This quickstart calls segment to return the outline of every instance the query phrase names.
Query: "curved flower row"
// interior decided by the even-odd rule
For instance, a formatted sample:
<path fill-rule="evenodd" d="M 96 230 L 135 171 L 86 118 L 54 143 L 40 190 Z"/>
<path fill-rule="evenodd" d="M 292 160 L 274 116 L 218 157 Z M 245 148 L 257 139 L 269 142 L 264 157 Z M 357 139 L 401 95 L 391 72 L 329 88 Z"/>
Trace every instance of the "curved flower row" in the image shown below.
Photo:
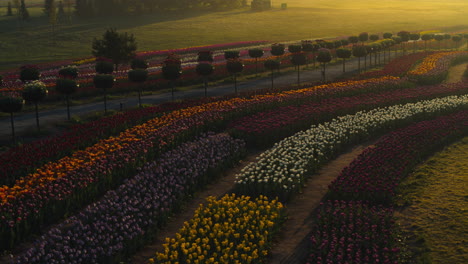
<path fill-rule="evenodd" d="M 299 191 L 303 185 L 306 176 L 314 172 L 325 162 L 332 158 L 342 148 L 353 142 L 357 142 L 367 138 L 371 135 L 396 127 L 401 126 L 410 120 L 421 119 L 437 115 L 443 112 L 453 111 L 468 106 L 468 95 L 452 96 L 402 105 L 380 108 L 365 112 L 359 112 L 353 115 L 342 116 L 329 122 L 312 126 L 309 130 L 301 132 L 283 140 L 267 151 L 261 154 L 257 161 L 248 165 L 236 177 L 236 189 L 241 193 L 256 195 L 261 194 L 278 196 L 282 199 L 287 199 Z"/>
<path fill-rule="evenodd" d="M 358 200 L 365 200 L 371 203 L 382 203 L 387 204 L 391 202 L 395 194 L 395 190 L 399 183 L 413 168 L 419 162 L 428 155 L 455 138 L 458 138 L 468 132 L 468 111 L 462 111 L 449 115 L 440 117 L 436 119 L 417 123 L 410 126 L 393 132 L 379 139 L 372 148 L 368 148 L 347 167 L 341 173 L 332 183 L 329 187 L 329 192 L 328 196 L 333 199 Z"/>
<path fill-rule="evenodd" d="M 425 58 L 434 53 L 433 51 L 422 52 L 414 53 L 398 57 L 394 59 L 384 66 L 382 70 L 371 71 L 363 73 L 354 78 L 355 79 L 367 78 L 383 76 L 389 75 L 392 76 L 402 76 L 406 74 L 417 62 Z"/>
<path fill-rule="evenodd" d="M 158 160 L 144 165 L 136 176 L 126 181 L 114 191 L 110 191 L 99 201 L 87 207 L 79 213 L 54 228 L 35 242 L 34 246 L 17 258 L 16 263 L 79 263 L 104 263 L 119 253 L 125 252 L 139 244 L 150 237 L 145 235 L 165 222 L 171 211 L 179 205 L 183 199 L 208 182 L 212 178 L 219 175 L 219 171 L 231 166 L 242 155 L 245 144 L 241 141 L 233 139 L 226 134 L 209 134 L 194 141 L 183 145 L 163 155 Z"/>
<path fill-rule="evenodd" d="M 179 103 L 167 103 L 160 105 L 151 107 L 135 109 L 109 116 L 104 117 L 97 120 L 82 124 L 74 125 L 61 134 L 32 142 L 23 144 L 0 154 L 0 186 L 12 184 L 17 179 L 30 173 L 44 163 L 55 160 L 70 154 L 74 151 L 81 149 L 94 144 L 100 139 L 106 138 L 112 135 L 116 135 L 122 131 L 132 126 L 139 124 L 165 112 L 208 102 L 214 99 L 199 99 L 186 101 Z"/>
<path fill-rule="evenodd" d="M 393 210 L 380 206 L 370 206 L 369 204 L 359 201 L 351 201 L 329 200 L 321 203 L 315 214 L 316 221 L 312 229 L 312 234 L 309 241 L 309 254 L 305 263 L 310 264 L 343 263 L 382 263 L 387 264 L 400 263 L 401 242 L 394 234 L 396 226 L 393 216 Z"/>
<path fill-rule="evenodd" d="M 416 81 L 420 84 L 430 84 L 439 83 L 443 81 L 447 76 L 449 67 L 455 62 L 460 61 L 468 61 L 468 51 L 452 51 L 450 52 L 442 52 L 433 54 L 425 58 L 420 65 L 419 65 L 412 71 L 408 72 L 407 76 L 412 80 Z"/>
<path fill-rule="evenodd" d="M 425 99 L 450 95 L 465 94 L 468 87 L 468 83 L 457 83 L 447 85 L 429 86 L 404 89 L 397 89 L 397 84 L 393 88 L 397 90 L 370 93 L 349 97 L 330 98 L 322 100 L 318 102 L 308 102 L 305 104 L 279 107 L 269 111 L 264 111 L 256 114 L 243 117 L 233 121 L 227 126 L 233 129 L 232 133 L 246 139 L 249 144 L 253 144 L 259 146 L 268 146 L 276 142 L 289 135 L 308 128 L 312 124 L 327 121 L 334 117 L 344 114 L 348 114 L 359 111 L 366 110 L 398 103 L 407 103 Z"/>
<path fill-rule="evenodd" d="M 265 262 L 268 251 L 272 244 L 272 238 L 278 231 L 284 217 L 283 205 L 276 200 L 270 201 L 267 197 L 263 196 L 253 199 L 247 196 L 237 196 L 233 194 L 224 196 L 219 199 L 212 197 L 207 198 L 207 204 L 199 207 L 191 220 L 185 223 L 175 238 L 166 238 L 166 244 L 164 244 L 164 252 L 157 253 L 155 258 L 150 259 L 150 263 L 168 264 L 173 263 L 193 263 L 260 264 Z"/>

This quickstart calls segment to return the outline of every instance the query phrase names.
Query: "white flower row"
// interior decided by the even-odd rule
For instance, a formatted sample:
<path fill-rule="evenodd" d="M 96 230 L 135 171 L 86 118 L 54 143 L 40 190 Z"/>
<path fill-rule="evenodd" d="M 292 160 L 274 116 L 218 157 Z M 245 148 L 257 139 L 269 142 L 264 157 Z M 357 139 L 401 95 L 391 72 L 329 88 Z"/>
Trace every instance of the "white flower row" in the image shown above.
<path fill-rule="evenodd" d="M 342 116 L 325 123 L 313 126 L 308 130 L 300 132 L 277 143 L 270 149 L 261 154 L 256 161 L 245 167 L 236 177 L 236 183 L 239 188 L 256 193 L 273 192 L 279 192 L 278 195 L 284 194 L 289 195 L 300 190 L 303 185 L 305 176 L 315 172 L 318 167 L 330 159 L 345 145 L 356 141 L 381 130 L 387 130 L 396 126 L 406 120 L 417 119 L 420 115 L 432 116 L 438 113 L 468 106 L 468 95 L 462 96 L 452 96 L 402 105 L 380 108 L 369 111 L 362 111 L 352 115 Z"/>

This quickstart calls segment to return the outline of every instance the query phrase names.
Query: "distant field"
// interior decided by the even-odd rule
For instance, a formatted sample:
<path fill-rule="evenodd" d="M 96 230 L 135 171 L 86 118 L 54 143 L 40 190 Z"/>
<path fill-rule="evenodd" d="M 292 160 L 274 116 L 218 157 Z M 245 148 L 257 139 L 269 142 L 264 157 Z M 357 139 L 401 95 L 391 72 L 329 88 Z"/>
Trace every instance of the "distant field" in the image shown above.
<path fill-rule="evenodd" d="M 409 1 L 405 0 L 383 1 L 374 2 L 365 0 L 288 0 L 273 0 L 274 10 L 254 13 L 247 9 L 213 13 L 196 12 L 188 13 L 181 12 L 173 13 L 165 13 L 128 17 L 87 19 L 87 20 L 74 19 L 71 24 L 60 24 L 56 30 L 56 45 L 51 44 L 52 28 L 42 13 L 40 6 L 29 8 L 32 19 L 19 30 L 21 25 L 15 18 L 5 16 L 7 0 L 0 0 L 0 69 L 12 68 L 25 63 L 32 63 L 87 56 L 91 55 L 91 42 L 94 37 L 100 37 L 105 30 L 111 27 L 134 34 L 137 40 L 139 50 L 154 50 L 185 47 L 237 41 L 258 40 L 284 41 L 288 40 L 313 39 L 324 37 L 346 36 L 366 31 L 372 33 L 403 30 L 416 31 L 431 29 L 460 30 L 468 30 L 468 1 L 464 0 L 430 1 L 416 0 Z M 25 1 L 31 6 L 44 3 L 42 0 Z M 280 3 L 287 3 L 287 10 L 280 10 Z"/>

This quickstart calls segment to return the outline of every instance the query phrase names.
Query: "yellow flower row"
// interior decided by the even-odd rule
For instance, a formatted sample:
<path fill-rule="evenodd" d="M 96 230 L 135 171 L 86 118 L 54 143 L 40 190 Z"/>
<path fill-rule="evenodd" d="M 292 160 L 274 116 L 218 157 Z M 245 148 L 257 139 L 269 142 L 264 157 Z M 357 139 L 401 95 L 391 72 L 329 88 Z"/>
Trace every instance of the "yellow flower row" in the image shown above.
<path fill-rule="evenodd" d="M 165 127 L 175 123 L 180 120 L 192 118 L 192 122 L 205 122 L 211 120 L 220 120 L 224 117 L 222 113 L 244 110 L 247 106 L 276 100 L 280 101 L 290 96 L 297 97 L 314 91 L 320 89 L 330 89 L 375 82 L 379 82 L 391 79 L 398 79 L 395 77 L 384 77 L 374 79 L 333 83 L 296 90 L 282 92 L 256 96 L 252 98 L 235 98 L 223 101 L 213 102 L 184 109 L 177 110 L 160 117 L 155 118 L 143 124 L 138 125 L 123 132 L 117 136 L 102 140 L 92 146 L 56 161 L 50 162 L 42 166 L 34 172 L 18 180 L 12 187 L 6 186 L 0 187 L 0 204 L 4 204 L 11 200 L 25 193 L 32 192 L 37 188 L 39 188 L 66 175 L 67 173 L 85 168 L 93 168 L 97 161 L 110 157 L 117 151 L 123 148 L 127 149 L 131 149 L 133 144 L 137 142 L 143 142 L 152 143 L 151 138 L 160 130 Z M 185 125 L 181 125 L 180 130 L 187 129 Z"/>
<path fill-rule="evenodd" d="M 408 72 L 409 75 L 423 75 L 428 73 L 431 71 L 435 70 L 440 63 L 444 59 L 448 56 L 464 53 L 463 51 L 452 51 L 448 52 L 441 52 L 430 55 L 423 60 L 414 70 Z"/>
<path fill-rule="evenodd" d="M 166 238 L 166 242 L 163 246 L 164 252 L 156 253 L 156 257 L 149 260 L 150 263 L 221 263 L 225 264 L 232 263 L 246 264 L 251 263 L 262 263 L 263 259 L 267 256 L 272 237 L 277 231 L 283 219 L 283 205 L 276 200 L 270 201 L 264 195 L 252 200 L 247 196 L 236 197 L 233 193 L 218 199 L 211 197 L 207 198 L 207 204 L 199 207 L 190 221 L 185 223 L 175 238 Z"/>

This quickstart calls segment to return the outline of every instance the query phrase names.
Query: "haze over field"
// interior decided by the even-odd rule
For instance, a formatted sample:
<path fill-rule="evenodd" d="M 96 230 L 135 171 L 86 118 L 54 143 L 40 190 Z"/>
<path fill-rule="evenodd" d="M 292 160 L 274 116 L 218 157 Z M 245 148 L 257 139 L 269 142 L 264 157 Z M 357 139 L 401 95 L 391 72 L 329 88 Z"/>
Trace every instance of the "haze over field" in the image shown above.
<path fill-rule="evenodd" d="M 425 0 L 394 0 L 390 1 L 344 0 L 272 0 L 273 9 L 261 12 L 252 12 L 249 7 L 226 11 L 212 12 L 179 10 L 171 12 L 160 12 L 135 16 L 80 19 L 75 17 L 71 23 L 60 23 L 55 27 L 56 43 L 52 45 L 50 40 L 52 28 L 42 11 L 43 0 L 26 1 L 32 18 L 30 22 L 24 23 L 22 31 L 19 31 L 19 23 L 14 17 L 0 16 L 0 30 L 2 34 L 0 41 L 0 69 L 27 62 L 35 63 L 49 60 L 90 56 L 91 42 L 94 37 L 100 37 L 106 29 L 112 27 L 118 30 L 133 33 L 137 39 L 139 51 L 177 48 L 235 41 L 261 40 L 282 41 L 342 36 L 346 36 L 363 32 L 377 33 L 386 31 L 395 32 L 402 30 L 413 31 L 440 29 L 451 31 L 468 31 L 468 1 L 464 0 L 431 1 Z M 1 0 L 0 14 L 6 14 L 6 0 Z M 280 9 L 281 3 L 287 3 L 287 10 Z"/>

